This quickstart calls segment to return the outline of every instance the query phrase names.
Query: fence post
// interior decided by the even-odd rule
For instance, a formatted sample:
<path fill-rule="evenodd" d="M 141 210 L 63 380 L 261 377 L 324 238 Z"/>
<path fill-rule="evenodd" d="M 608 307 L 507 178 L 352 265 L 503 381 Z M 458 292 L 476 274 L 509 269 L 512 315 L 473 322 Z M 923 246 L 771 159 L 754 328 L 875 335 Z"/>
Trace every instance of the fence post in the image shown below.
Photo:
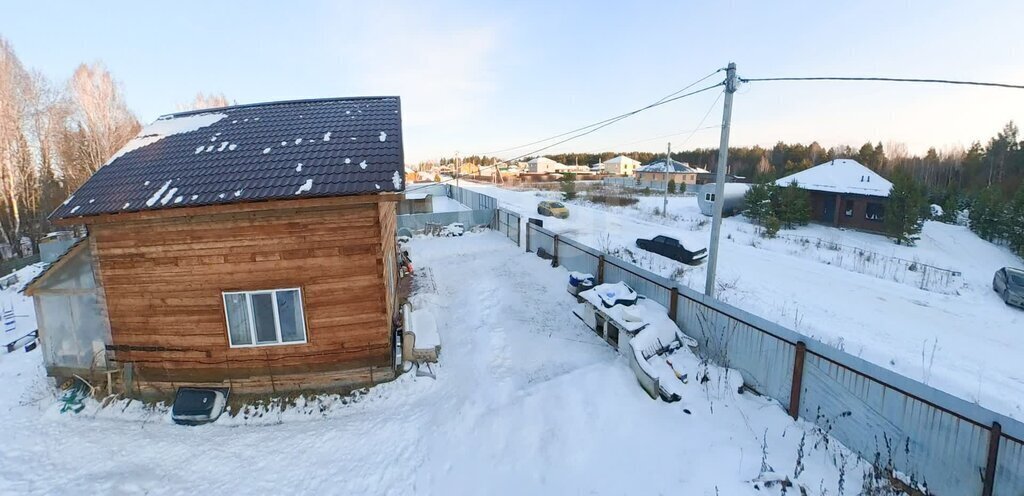
<path fill-rule="evenodd" d="M 604 284 L 605 259 L 603 254 L 598 257 L 597 280 L 597 284 Z"/>
<path fill-rule="evenodd" d="M 806 351 L 806 344 L 802 341 L 796 342 L 796 352 L 794 362 L 791 391 L 790 395 L 789 414 L 795 420 L 799 418 L 800 399 L 802 388 L 802 380 Z"/>
<path fill-rule="evenodd" d="M 673 286 L 671 289 L 670 300 L 669 312 L 669 316 L 674 322 L 677 318 L 678 304 L 679 291 L 677 286 Z"/>
<path fill-rule="evenodd" d="M 525 225 L 526 235 L 526 245 L 525 250 L 528 254 L 530 251 L 530 231 L 531 231 L 529 222 L 528 221 Z"/>
<path fill-rule="evenodd" d="M 558 267 L 558 256 L 559 248 L 558 250 L 559 240 L 559 235 L 555 234 L 553 237 L 553 246 L 552 267 Z"/>
<path fill-rule="evenodd" d="M 983 484 L 982 496 L 992 496 L 994 493 L 994 483 L 1000 438 L 1001 438 L 1001 424 L 998 422 L 993 422 L 990 431 L 987 459 Z"/>

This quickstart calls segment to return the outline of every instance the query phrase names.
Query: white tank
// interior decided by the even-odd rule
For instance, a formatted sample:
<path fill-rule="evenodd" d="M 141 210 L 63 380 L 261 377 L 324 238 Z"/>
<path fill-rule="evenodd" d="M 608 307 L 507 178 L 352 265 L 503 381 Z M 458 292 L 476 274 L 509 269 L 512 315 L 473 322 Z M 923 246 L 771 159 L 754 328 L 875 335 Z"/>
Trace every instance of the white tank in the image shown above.
<path fill-rule="evenodd" d="M 724 186 L 724 193 L 723 216 L 729 216 L 733 215 L 744 209 L 745 204 L 745 196 L 750 187 L 750 184 L 742 183 L 726 183 Z M 709 216 L 713 216 L 714 201 L 713 200 L 715 193 L 716 183 L 708 183 L 699 187 L 697 196 L 698 204 L 703 214 Z"/>

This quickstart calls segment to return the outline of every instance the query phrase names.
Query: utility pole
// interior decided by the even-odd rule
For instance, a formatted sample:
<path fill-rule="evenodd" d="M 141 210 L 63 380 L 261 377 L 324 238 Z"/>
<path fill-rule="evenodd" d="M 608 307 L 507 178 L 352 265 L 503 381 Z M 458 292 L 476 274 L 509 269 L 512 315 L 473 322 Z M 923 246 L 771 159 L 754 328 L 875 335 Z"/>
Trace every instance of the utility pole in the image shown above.
<path fill-rule="evenodd" d="M 671 144 L 669 141 L 667 148 L 666 162 L 665 171 L 665 185 L 663 191 L 663 203 L 662 216 L 665 217 L 667 216 L 667 201 L 668 185 L 669 169 L 671 165 Z"/>
<path fill-rule="evenodd" d="M 455 165 L 456 167 L 455 173 L 456 185 L 457 189 L 459 186 L 459 179 L 461 172 L 461 160 L 459 157 L 459 151 L 456 151 Z"/>
<path fill-rule="evenodd" d="M 705 294 L 709 296 L 714 296 L 716 272 L 717 267 L 719 242 L 724 202 L 724 188 L 726 175 L 733 96 L 736 90 L 736 63 L 730 62 L 727 68 L 727 76 L 725 84 L 725 94 L 720 145 L 716 174 L 716 181 L 712 227 L 710 243 Z"/>

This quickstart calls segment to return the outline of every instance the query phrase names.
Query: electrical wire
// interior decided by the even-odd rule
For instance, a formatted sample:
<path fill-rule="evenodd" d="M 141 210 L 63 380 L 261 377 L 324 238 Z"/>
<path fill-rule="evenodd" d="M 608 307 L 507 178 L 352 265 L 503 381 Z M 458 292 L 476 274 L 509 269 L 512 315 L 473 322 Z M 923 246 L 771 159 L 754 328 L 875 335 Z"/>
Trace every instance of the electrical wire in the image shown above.
<path fill-rule="evenodd" d="M 518 156 L 500 161 L 505 163 L 515 161 L 530 156 L 559 145 L 593 133 L 597 131 L 620 121 L 631 116 L 642 112 L 671 102 L 707 91 L 725 84 L 723 81 L 707 87 L 657 102 L 627 113 L 620 116 L 599 126 L 572 136 L 562 140 Z"/>
<path fill-rule="evenodd" d="M 626 113 L 578 128 L 553 136 L 521 145 L 513 147 L 479 153 L 479 155 L 488 155 L 502 153 L 539 144 L 569 135 L 578 132 L 631 115 L 633 113 Z M 669 94 L 654 103 L 660 104 L 686 90 L 704 81 L 725 69 L 721 68 L 693 82 L 681 89 Z"/>
<path fill-rule="evenodd" d="M 1016 89 L 1024 89 L 1024 85 L 1011 84 L 1005 83 L 985 82 L 954 80 L 934 79 L 901 78 L 879 77 L 785 77 L 763 78 L 745 78 L 739 77 L 738 80 L 743 83 L 754 82 L 791 81 L 867 81 L 890 82 L 927 83 L 981 86 L 986 87 L 994 87 Z"/>
<path fill-rule="evenodd" d="M 613 151 L 620 148 L 620 147 L 677 136 L 689 132 L 690 134 L 680 143 L 680 147 L 685 145 L 693 136 L 698 131 L 720 128 L 720 125 L 708 126 L 702 126 L 705 122 L 717 105 L 724 93 L 725 92 L 721 92 L 712 103 L 704 115 L 693 129 L 689 130 L 679 131 L 659 136 L 618 144 L 611 147 L 607 147 L 603 146 L 589 150 L 583 153 L 592 153 L 598 151 Z"/>
<path fill-rule="evenodd" d="M 521 155 L 509 159 L 497 161 L 494 166 L 501 163 L 509 163 L 538 153 L 553 147 L 579 138 L 595 132 L 601 129 L 631 116 L 659 106 L 713 89 L 720 86 L 724 86 L 725 82 L 720 82 L 715 84 L 684 94 L 662 99 L 646 106 L 605 121 L 599 126 L 569 137 L 557 142 Z M 420 187 L 425 187 L 438 184 L 445 184 L 456 180 L 455 177 L 435 183 L 427 183 Z M 701 125 L 714 107 L 714 106 L 713 104 L 702 120 Z M 405 192 L 414 191 L 421 188 L 414 187 L 412 188 L 407 188 Z M 691 136 L 698 130 L 697 128 L 691 132 Z"/>

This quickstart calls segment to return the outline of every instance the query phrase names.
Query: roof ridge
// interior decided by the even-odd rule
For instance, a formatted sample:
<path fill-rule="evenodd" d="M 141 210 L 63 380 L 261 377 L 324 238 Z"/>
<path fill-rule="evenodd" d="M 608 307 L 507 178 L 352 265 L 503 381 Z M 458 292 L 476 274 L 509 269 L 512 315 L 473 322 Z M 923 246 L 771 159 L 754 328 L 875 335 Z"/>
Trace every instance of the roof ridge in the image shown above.
<path fill-rule="evenodd" d="M 157 120 L 168 118 L 174 118 L 226 110 L 239 109 L 257 107 L 265 107 L 278 105 L 327 102 L 345 101 L 379 100 L 392 98 L 400 100 L 400 97 L 396 95 L 382 95 L 376 96 L 337 97 L 327 98 L 300 99 L 290 100 L 282 100 L 216 107 L 184 111 L 160 115 Z"/>

